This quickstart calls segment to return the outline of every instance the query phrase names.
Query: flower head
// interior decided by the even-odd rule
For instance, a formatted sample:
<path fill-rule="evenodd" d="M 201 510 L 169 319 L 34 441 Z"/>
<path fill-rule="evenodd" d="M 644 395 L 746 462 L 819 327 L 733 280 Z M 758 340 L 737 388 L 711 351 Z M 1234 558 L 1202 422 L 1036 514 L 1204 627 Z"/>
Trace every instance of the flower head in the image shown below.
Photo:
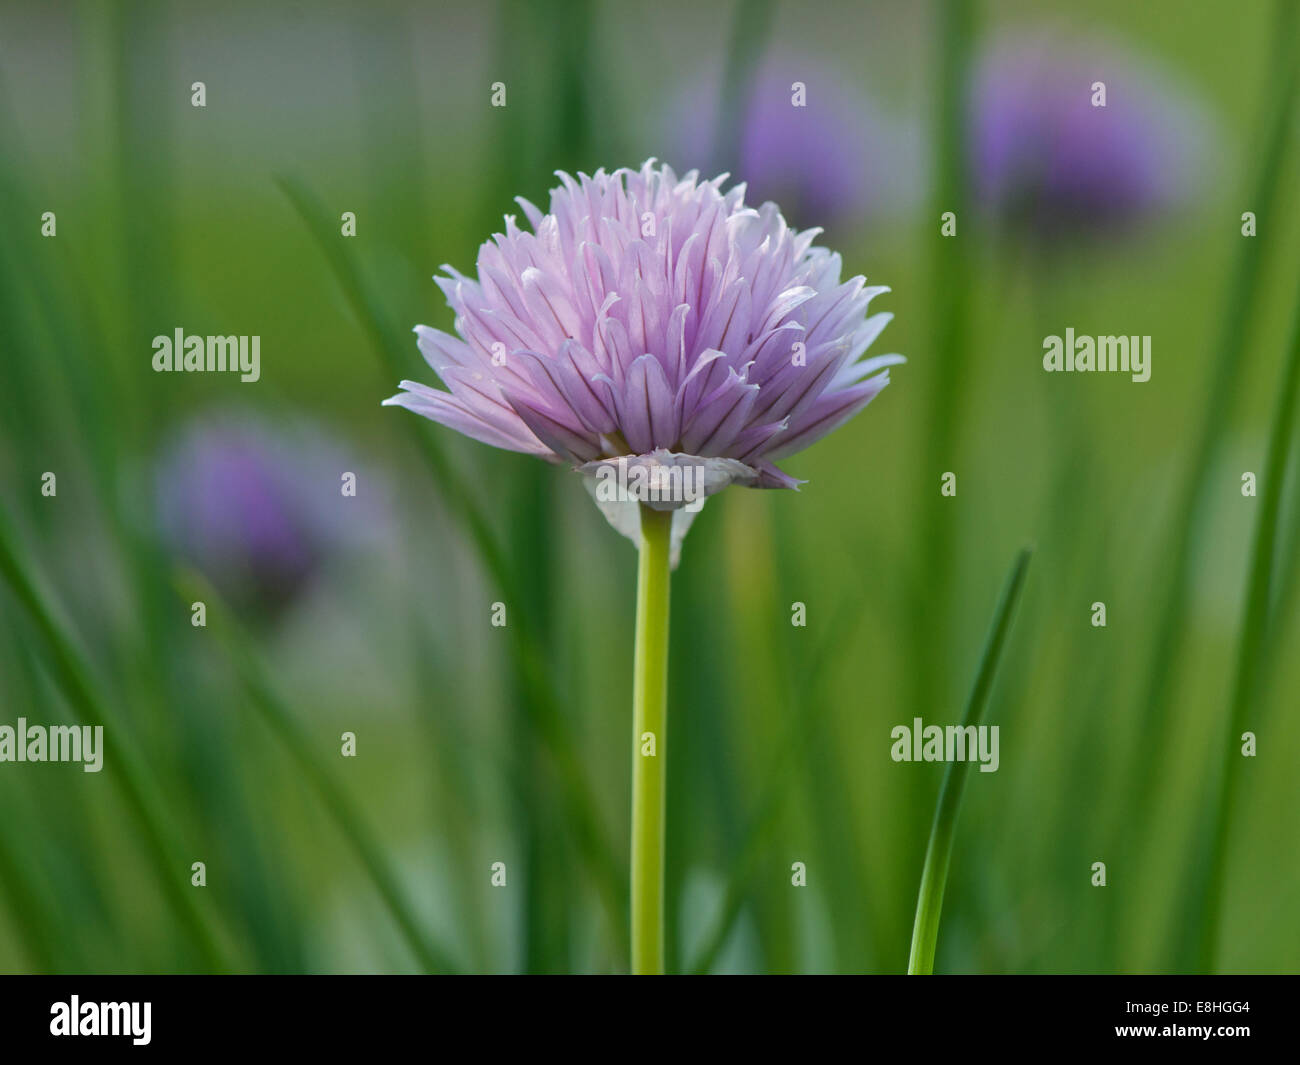
<path fill-rule="evenodd" d="M 826 68 L 824 60 L 809 59 L 793 54 L 778 54 L 766 60 L 755 74 L 741 114 L 736 146 L 739 173 L 744 174 L 748 191 L 757 199 L 778 201 L 789 222 L 836 225 L 857 225 L 864 216 L 905 207 L 921 186 L 918 176 L 920 161 L 915 139 L 848 79 Z M 692 84 L 669 114 L 665 136 L 678 146 L 681 158 L 703 161 L 718 160 L 724 131 L 718 75 Z"/>
<path fill-rule="evenodd" d="M 1102 231 L 1119 231 L 1185 201 L 1199 164 L 1203 118 L 1188 99 L 1169 88 L 1138 61 L 1103 45 L 1064 44 L 1042 33 L 1009 35 L 988 53 L 976 77 L 971 152 L 978 195 L 1003 220 L 1039 238 Z"/>
<path fill-rule="evenodd" d="M 871 299 L 888 289 L 866 287 L 861 275 L 842 282 L 840 255 L 812 244 L 819 230 L 793 231 L 772 202 L 757 209 L 745 206 L 743 184 L 721 192 L 725 176 L 706 182 L 649 161 L 641 169 L 561 177 L 547 214 L 520 198 L 533 232 L 523 231 L 507 216 L 504 231 L 479 249 L 477 280 L 444 266 L 449 276 L 436 278 L 456 316 L 456 335 L 417 326 L 420 350 L 450 391 L 408 381 L 388 400 L 489 444 L 570 464 L 590 475 L 620 458 L 641 468 L 696 464 L 705 496 L 731 484 L 771 488 L 798 486 L 773 461 L 805 448 L 856 414 L 888 384 L 888 366 L 904 360 L 895 355 L 861 358 L 892 316 L 866 313 Z M 690 499 L 652 502 L 659 509 L 678 509 Z"/>
<path fill-rule="evenodd" d="M 340 473 L 355 466 L 355 461 L 345 461 L 324 435 L 308 425 L 272 425 L 243 410 L 226 410 L 192 419 L 165 446 L 154 471 L 153 486 L 158 527 L 166 548 L 200 570 L 234 605 L 276 616 L 310 586 L 332 554 L 369 533 L 354 531 L 342 514 L 349 509 L 340 493 Z M 382 491 L 367 477 L 368 511 L 365 524 L 372 525 Z"/>

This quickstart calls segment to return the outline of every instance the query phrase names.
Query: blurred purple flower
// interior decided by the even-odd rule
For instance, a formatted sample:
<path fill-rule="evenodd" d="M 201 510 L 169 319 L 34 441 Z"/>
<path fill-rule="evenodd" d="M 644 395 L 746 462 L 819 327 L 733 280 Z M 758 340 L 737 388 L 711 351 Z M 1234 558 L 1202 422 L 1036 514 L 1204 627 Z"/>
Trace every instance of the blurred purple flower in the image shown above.
<path fill-rule="evenodd" d="M 750 202 L 775 201 L 792 224 L 830 226 L 855 224 L 865 216 L 899 206 L 920 186 L 916 179 L 918 144 L 844 79 L 827 72 L 823 63 L 783 56 L 766 61 L 755 75 L 744 109 L 737 145 L 737 172 L 745 177 Z M 722 106 L 720 78 L 703 79 L 681 98 L 668 123 L 667 136 L 678 158 L 704 170 L 730 164 L 720 156 L 725 147 L 720 115 Z M 794 106 L 796 82 L 804 86 L 802 106 Z"/>
<path fill-rule="evenodd" d="M 1189 196 L 1202 159 L 1204 118 L 1190 99 L 1175 91 L 1139 61 L 1104 45 L 1062 42 L 1045 33 L 1010 35 L 989 51 L 977 73 L 974 86 L 970 152 L 975 185 L 981 202 L 1009 225 L 1048 240 L 1058 235 L 1120 231 L 1183 203 Z M 1104 83 L 1106 106 L 1093 106 L 1093 84 Z"/>
<path fill-rule="evenodd" d="M 378 492 L 371 478 L 362 479 L 371 504 L 341 495 L 342 474 L 357 471 L 321 432 L 300 423 L 272 424 L 244 411 L 225 411 L 193 419 L 165 446 L 156 466 L 154 480 L 157 521 L 164 544 L 171 552 L 203 573 L 223 596 L 240 608 L 252 608 L 274 615 L 296 598 L 317 576 L 331 553 L 369 533 Z"/>
<path fill-rule="evenodd" d="M 569 177 L 551 193 L 550 214 L 519 200 L 535 232 L 520 231 L 513 219 L 479 251 L 477 281 L 445 266 L 449 278 L 436 278 L 456 316 L 456 335 L 417 326 L 421 352 L 451 391 L 402 380 L 403 392 L 387 400 L 494 446 L 568 463 L 594 478 L 619 457 L 640 468 L 692 466 L 703 471 L 703 497 L 733 484 L 790 489 L 800 483 L 774 466 L 774 460 L 807 447 L 863 409 L 889 383 L 887 367 L 904 360 L 894 354 L 861 359 L 893 315 L 865 313 L 872 298 L 888 289 L 865 287 L 861 275 L 842 282 L 840 255 L 813 245 L 818 230 L 793 231 L 770 201 L 758 210 L 744 206 L 744 185 L 720 192 L 721 178 L 705 182 L 649 161 L 641 169 Z M 621 532 L 635 534 L 608 510 L 604 511 Z M 658 509 L 680 509 L 681 500 L 656 505 Z"/>

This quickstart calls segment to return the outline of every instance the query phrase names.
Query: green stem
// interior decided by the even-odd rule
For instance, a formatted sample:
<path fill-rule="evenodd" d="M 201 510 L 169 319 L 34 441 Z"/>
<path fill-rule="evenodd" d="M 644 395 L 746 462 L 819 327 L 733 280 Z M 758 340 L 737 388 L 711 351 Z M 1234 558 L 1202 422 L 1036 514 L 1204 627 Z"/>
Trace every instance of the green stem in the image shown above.
<path fill-rule="evenodd" d="M 671 511 L 656 511 L 642 504 L 634 662 L 631 866 L 631 967 L 633 974 L 662 974 L 664 970 L 664 888 L 667 679 L 669 610 Z"/>
<path fill-rule="evenodd" d="M 948 764 L 943 780 L 926 854 L 918 897 L 908 969 L 909 975 L 928 975 L 932 973 L 942 903 L 964 783 L 970 761 L 955 761 Z M 987 638 L 977 675 L 965 709 L 963 727 L 980 725 L 1032 553 L 1031 547 L 1021 549 L 1008 577 Z"/>

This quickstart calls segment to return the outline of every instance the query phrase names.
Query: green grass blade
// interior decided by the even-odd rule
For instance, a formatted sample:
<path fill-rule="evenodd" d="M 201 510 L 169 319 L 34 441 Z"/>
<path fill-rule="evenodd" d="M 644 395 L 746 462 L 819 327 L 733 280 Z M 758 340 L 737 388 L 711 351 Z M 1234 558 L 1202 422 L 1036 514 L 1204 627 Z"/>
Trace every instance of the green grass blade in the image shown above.
<path fill-rule="evenodd" d="M 976 20 L 973 0 L 947 0 L 934 10 L 937 90 L 934 119 L 936 181 L 919 242 L 928 252 L 928 280 L 932 311 L 931 354 L 924 361 L 930 368 L 913 378 L 910 387 L 924 392 L 915 399 L 926 409 L 927 430 L 917 453 L 920 464 L 915 482 L 923 487 L 915 503 L 913 522 L 920 528 L 918 562 L 926 575 L 927 593 L 912 598 L 907 618 L 909 643 L 915 662 L 951 651 L 950 601 L 957 583 L 956 565 L 959 516 L 938 493 L 938 481 L 943 471 L 960 470 L 959 437 L 967 413 L 964 401 L 971 393 L 968 382 L 975 242 L 979 239 L 975 212 L 970 209 L 966 113 Z M 942 672 L 921 667 L 910 672 L 907 699 L 913 707 L 929 707 L 951 697 L 941 686 Z M 893 844 L 905 862 L 915 861 L 923 821 L 900 817 Z M 921 813 L 925 808 L 924 779 L 918 774 L 903 779 L 903 810 Z M 943 237 L 939 223 L 944 212 L 954 212 L 959 221 L 956 236 Z"/>
<path fill-rule="evenodd" d="M 737 5 L 732 21 L 731 35 L 724 72 L 719 114 L 720 120 L 715 131 L 714 162 L 716 170 L 730 172 L 735 180 L 743 180 L 739 165 L 747 111 L 753 85 L 775 17 L 776 0 L 742 0 Z"/>
<path fill-rule="evenodd" d="M 806 711 L 796 715 L 772 765 L 763 778 L 769 782 L 732 863 L 732 870 L 722 894 L 722 903 L 714 923 L 705 935 L 686 971 L 699 975 L 709 973 L 726 944 L 741 913 L 761 857 L 770 841 L 785 807 L 785 802 L 797 776 L 795 766 L 826 726 L 826 714 L 817 712 L 827 704 L 820 688 L 826 671 L 822 668 L 830 648 L 830 639 L 826 639 L 808 657 L 792 690 L 806 692 Z M 861 610 L 853 610 L 856 601 L 849 599 L 839 606 L 827 630 L 835 640 L 850 641 L 861 618 Z"/>
<path fill-rule="evenodd" d="M 518 610 L 508 630 L 512 644 L 512 665 L 519 673 L 527 715 L 542 748 L 550 755 L 558 770 L 570 816 L 578 834 L 580 846 L 614 926 L 622 930 L 628 895 L 623 864 L 617 859 L 593 795 L 588 772 L 581 759 L 567 719 L 556 696 L 548 658 L 540 644 L 527 611 Z M 286 177 L 276 181 L 320 246 L 350 306 L 394 382 L 408 375 L 404 362 L 411 341 L 386 321 L 379 302 L 370 294 L 359 267 L 335 236 L 332 220 L 315 195 L 303 183 Z M 483 564 L 507 601 L 520 604 L 528 599 L 478 504 L 430 431 L 420 419 L 408 418 L 423 454 L 453 513 L 464 523 Z M 615 940 L 626 950 L 626 935 L 623 929 Z"/>
<path fill-rule="evenodd" d="M 379 303 L 370 292 L 360 269 L 335 235 L 332 220 L 317 197 L 302 182 L 281 176 L 275 181 L 304 222 L 328 262 L 352 311 L 383 363 L 395 389 L 397 381 L 407 376 L 406 355 L 412 344 L 411 339 L 385 319 Z M 429 466 L 447 500 L 466 525 L 474 545 L 489 572 L 504 590 L 513 584 L 506 558 L 480 509 L 475 503 L 464 480 L 458 475 L 438 441 L 427 427 L 416 421 L 409 421 L 422 456 Z"/>
<path fill-rule="evenodd" d="M 142 760 L 127 741 L 129 729 L 107 700 L 100 697 L 91 669 L 32 577 L 33 568 L 24 561 L 8 514 L 0 505 L 0 574 L 20 605 L 25 609 L 48 653 L 51 670 L 83 724 L 103 727 L 103 758 L 143 830 L 146 846 L 153 857 L 164 894 L 191 935 L 209 969 L 227 972 L 233 967 L 188 884 L 189 861 L 183 857 L 162 793 Z"/>
<path fill-rule="evenodd" d="M 8 900 L 10 913 L 19 917 L 11 923 L 39 973 L 51 974 L 68 970 L 67 960 L 74 949 L 63 933 L 60 913 L 34 874 L 32 854 L 25 839 L 21 838 L 11 812 L 13 808 L 6 793 L 0 790 L 0 796 L 4 801 L 7 816 L 0 817 L 0 896 Z M 7 957 L 0 963 L 7 974 L 18 971 L 17 966 Z"/>
<path fill-rule="evenodd" d="M 909 975 L 927 975 L 932 973 L 943 898 L 962 794 L 970 761 L 955 761 L 948 764 L 941 787 L 926 854 L 918 897 L 908 969 Z M 978 726 L 981 722 L 1032 555 L 1032 547 L 1020 550 L 1009 574 L 986 641 L 976 678 L 968 699 L 962 723 L 963 727 Z"/>
<path fill-rule="evenodd" d="M 187 604 L 200 600 L 208 605 L 208 625 L 233 663 L 257 713 L 284 744 L 359 857 L 420 964 L 429 972 L 453 973 L 456 969 L 449 953 L 425 932 L 372 830 L 315 751 L 310 738 L 277 695 L 264 664 L 223 605 L 216 591 L 195 575 L 186 575 L 176 581 L 181 599 Z"/>
<path fill-rule="evenodd" d="M 1281 223 L 1277 208 L 1286 151 L 1295 123 L 1297 87 L 1300 82 L 1300 48 L 1295 27 L 1300 11 L 1291 0 L 1279 0 L 1274 52 L 1265 92 L 1259 155 L 1261 161 L 1245 202 L 1255 211 L 1260 223 L 1257 237 L 1240 240 L 1228 287 L 1228 298 L 1213 353 L 1215 366 L 1199 421 L 1191 456 L 1179 482 L 1172 519 L 1167 523 L 1174 539 L 1168 551 L 1172 583 L 1164 599 L 1157 624 L 1150 670 L 1140 706 L 1144 714 L 1143 733 L 1135 745 L 1138 750 L 1161 745 L 1168 722 L 1173 665 L 1186 617 L 1193 577 L 1192 569 L 1196 517 L 1213 487 L 1216 468 L 1215 455 L 1224 437 L 1223 426 L 1243 375 L 1240 364 L 1245 346 L 1262 263 Z M 1159 774 L 1144 772 L 1136 776 L 1137 790 L 1134 801 L 1140 816 L 1147 815 Z"/>
<path fill-rule="evenodd" d="M 1229 731 L 1223 741 L 1219 788 L 1204 895 L 1205 916 L 1200 925 L 1199 970 L 1206 973 L 1215 970 L 1222 917 L 1228 838 L 1239 791 L 1244 758 L 1239 749 L 1242 733 L 1247 731 L 1260 689 L 1267 626 L 1285 467 L 1295 430 L 1296 397 L 1300 380 L 1300 302 L 1298 298 L 1294 333 L 1279 389 L 1259 499 L 1259 508 L 1241 630 L 1236 674 L 1229 716 Z"/>

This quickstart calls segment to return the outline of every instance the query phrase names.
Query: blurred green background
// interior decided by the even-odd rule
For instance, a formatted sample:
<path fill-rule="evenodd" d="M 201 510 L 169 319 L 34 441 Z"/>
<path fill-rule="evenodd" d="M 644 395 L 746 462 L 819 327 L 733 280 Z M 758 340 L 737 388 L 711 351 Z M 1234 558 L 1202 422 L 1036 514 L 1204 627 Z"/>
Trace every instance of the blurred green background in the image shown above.
<path fill-rule="evenodd" d="M 942 972 L 1295 971 L 1300 967 L 1296 455 L 1288 457 L 1265 633 L 1252 658 L 1241 648 L 1247 581 L 1262 499 L 1242 497 L 1241 473 L 1263 475 L 1300 276 L 1300 124 L 1292 108 L 1296 5 L 1187 3 L 668 3 L 622 3 L 340 4 L 5 3 L 0 10 L 0 480 L 11 561 L 0 594 L 0 723 L 98 721 L 107 727 L 106 769 L 0 762 L 0 970 L 21 972 L 252 971 L 618 971 L 625 968 L 634 556 L 568 472 L 476 444 L 380 403 L 404 376 L 434 383 L 408 329 L 451 322 L 431 275 L 445 262 L 465 272 L 518 193 L 543 206 L 553 171 L 639 165 L 646 157 L 746 178 L 735 124 L 693 146 L 677 135 L 692 110 L 741 114 L 766 62 L 808 83 L 811 109 L 834 91 L 887 118 L 891 136 L 867 146 L 880 194 L 820 223 L 847 270 L 893 288 L 872 306 L 897 315 L 875 348 L 909 357 L 868 412 L 785 467 L 809 483 L 798 493 L 732 490 L 709 502 L 687 541 L 673 587 L 668 868 L 669 967 L 727 972 L 899 972 L 905 967 L 918 879 L 943 766 L 890 761 L 891 728 L 958 720 L 1006 567 L 1024 542 L 1038 547 L 988 713 L 1001 730 L 1001 768 L 968 780 L 935 966 Z M 1119 232 L 1028 235 L 980 206 L 971 174 L 945 154 L 967 104 L 950 95 L 998 39 L 1045 28 L 1063 42 L 1097 41 L 1171 87 L 1198 117 L 1199 140 L 1179 203 Z M 1152 335 L 1152 379 L 1042 373 L 1042 337 L 1065 330 Z M 152 337 L 176 330 L 261 337 L 261 379 L 152 372 Z M 1230 707 L 1244 661 L 1259 755 L 1243 761 L 1224 848 L 1213 847 Z M 939 212 L 958 210 L 957 241 L 939 237 Z M 1127 82 L 1097 58 L 1119 110 Z M 208 627 L 190 625 L 195 598 L 209 602 Z M 1245 210 L 1259 211 L 1259 237 L 1241 236 Z M 958 474 L 956 498 L 939 496 L 942 472 Z M 357 496 L 339 493 L 342 472 L 357 473 Z M 507 107 L 490 106 L 492 83 L 506 83 Z M 805 166 L 834 162 L 834 137 Z"/>

